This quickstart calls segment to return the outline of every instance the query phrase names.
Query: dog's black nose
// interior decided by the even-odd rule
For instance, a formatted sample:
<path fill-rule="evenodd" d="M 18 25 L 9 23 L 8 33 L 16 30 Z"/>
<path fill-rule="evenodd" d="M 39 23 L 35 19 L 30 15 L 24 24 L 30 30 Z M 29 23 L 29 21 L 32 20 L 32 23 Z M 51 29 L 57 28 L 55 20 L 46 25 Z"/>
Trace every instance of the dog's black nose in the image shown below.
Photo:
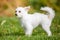
<path fill-rule="evenodd" d="M 15 14 L 16 16 L 18 15 L 16 14 Z"/>

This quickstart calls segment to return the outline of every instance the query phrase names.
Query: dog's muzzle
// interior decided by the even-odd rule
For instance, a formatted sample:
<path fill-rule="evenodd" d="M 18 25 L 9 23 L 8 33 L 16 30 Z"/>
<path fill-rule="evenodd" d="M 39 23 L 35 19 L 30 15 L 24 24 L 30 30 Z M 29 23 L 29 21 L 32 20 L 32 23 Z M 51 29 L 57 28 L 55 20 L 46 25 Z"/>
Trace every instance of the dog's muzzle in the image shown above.
<path fill-rule="evenodd" d="M 18 15 L 16 14 L 15 14 L 16 16 Z"/>

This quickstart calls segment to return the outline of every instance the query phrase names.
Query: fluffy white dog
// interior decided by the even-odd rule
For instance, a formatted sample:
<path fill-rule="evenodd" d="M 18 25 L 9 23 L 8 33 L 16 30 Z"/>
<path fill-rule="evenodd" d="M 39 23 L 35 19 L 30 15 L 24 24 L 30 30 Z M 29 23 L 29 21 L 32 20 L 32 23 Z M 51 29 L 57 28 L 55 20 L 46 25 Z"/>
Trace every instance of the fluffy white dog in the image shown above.
<path fill-rule="evenodd" d="M 51 23 L 55 15 L 55 13 L 53 9 L 49 7 L 41 7 L 40 11 L 41 10 L 46 11 L 49 13 L 47 14 L 36 13 L 32 14 L 28 14 L 28 12 L 30 8 L 30 6 L 26 7 L 20 7 L 16 8 L 16 14 L 15 14 L 19 19 L 21 23 L 21 24 L 23 27 L 26 35 L 30 36 L 32 33 L 33 29 L 37 27 L 37 26 L 41 24 L 43 29 L 47 32 L 48 36 L 51 36 L 52 34 L 50 30 Z"/>

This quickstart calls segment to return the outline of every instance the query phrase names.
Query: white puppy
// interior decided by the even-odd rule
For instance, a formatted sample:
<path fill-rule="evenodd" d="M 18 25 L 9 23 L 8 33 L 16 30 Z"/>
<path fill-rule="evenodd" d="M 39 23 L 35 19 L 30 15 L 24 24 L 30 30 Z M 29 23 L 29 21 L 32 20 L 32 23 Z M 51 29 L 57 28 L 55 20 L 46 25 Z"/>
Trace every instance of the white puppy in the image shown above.
<path fill-rule="evenodd" d="M 52 8 L 48 7 L 41 7 L 40 11 L 41 10 L 43 10 L 48 12 L 47 16 L 46 14 L 35 13 L 33 14 L 28 14 L 28 12 L 30 8 L 30 6 L 26 7 L 18 7 L 16 10 L 16 14 L 15 14 L 19 19 L 21 23 L 21 24 L 23 27 L 26 35 L 30 36 L 32 33 L 33 29 L 37 27 L 37 26 L 41 24 L 43 29 L 47 32 L 48 36 L 51 36 L 52 34 L 50 30 L 51 23 L 53 18 L 54 18 L 55 14 L 53 13 L 55 13 Z"/>

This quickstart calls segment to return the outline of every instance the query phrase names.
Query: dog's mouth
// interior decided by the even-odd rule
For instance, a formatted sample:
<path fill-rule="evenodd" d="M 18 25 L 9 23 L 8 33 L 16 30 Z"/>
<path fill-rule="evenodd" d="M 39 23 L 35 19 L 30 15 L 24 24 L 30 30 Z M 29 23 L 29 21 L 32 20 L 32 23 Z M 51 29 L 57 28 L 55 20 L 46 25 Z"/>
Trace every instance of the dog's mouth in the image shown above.
<path fill-rule="evenodd" d="M 22 15 L 15 14 L 16 17 L 20 19 L 22 18 Z"/>

